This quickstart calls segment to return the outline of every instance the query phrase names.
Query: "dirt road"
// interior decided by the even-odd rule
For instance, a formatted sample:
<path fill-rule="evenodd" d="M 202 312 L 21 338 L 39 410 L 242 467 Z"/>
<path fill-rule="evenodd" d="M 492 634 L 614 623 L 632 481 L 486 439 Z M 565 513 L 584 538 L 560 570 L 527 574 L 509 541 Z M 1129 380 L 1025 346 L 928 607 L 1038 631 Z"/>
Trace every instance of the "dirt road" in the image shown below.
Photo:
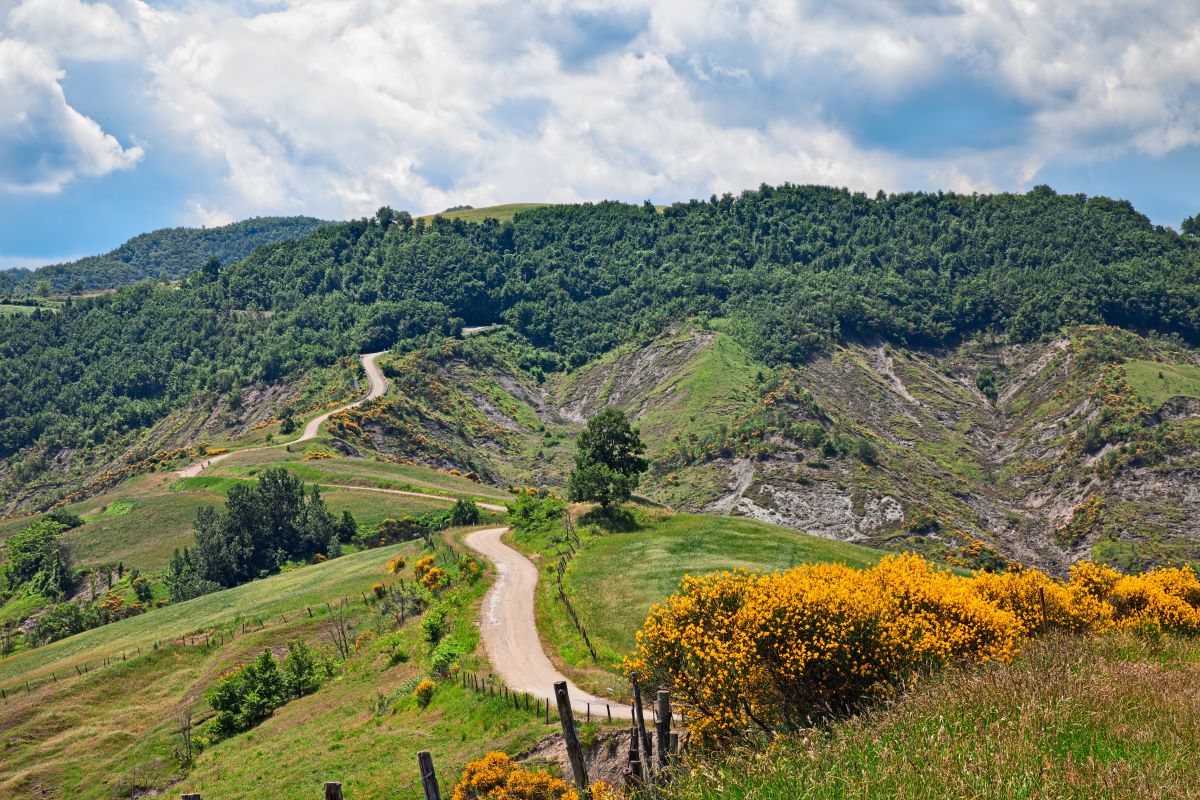
<path fill-rule="evenodd" d="M 509 689 L 554 702 L 553 684 L 566 679 L 555 668 L 544 651 L 536 627 L 534 612 L 538 570 L 529 559 L 500 540 L 508 528 L 492 528 L 471 533 L 464 539 L 467 546 L 492 561 L 496 568 L 496 580 L 484 599 L 479 621 L 483 642 L 492 665 Z M 585 713 L 589 702 L 592 714 L 604 718 L 608 704 L 614 719 L 632 719 L 632 707 L 587 694 L 569 682 L 569 691 L 575 713 Z"/>
<path fill-rule="evenodd" d="M 368 379 L 369 387 L 367 394 L 345 405 L 317 416 L 306 424 L 300 436 L 292 441 L 263 447 L 232 451 L 203 459 L 177 472 L 178 477 L 194 477 L 199 475 L 210 466 L 238 453 L 252 452 L 282 447 L 314 439 L 319 433 L 321 426 L 332 414 L 352 408 L 379 397 L 386 393 L 388 386 L 388 381 L 376 363 L 376 359 L 382 352 L 360 355 L 360 360 Z"/>

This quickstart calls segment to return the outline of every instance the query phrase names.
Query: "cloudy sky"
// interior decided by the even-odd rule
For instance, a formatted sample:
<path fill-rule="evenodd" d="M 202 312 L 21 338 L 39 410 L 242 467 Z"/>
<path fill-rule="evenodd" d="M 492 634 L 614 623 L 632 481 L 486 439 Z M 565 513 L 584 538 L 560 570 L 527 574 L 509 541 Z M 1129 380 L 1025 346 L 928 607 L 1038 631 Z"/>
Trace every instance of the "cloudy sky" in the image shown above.
<path fill-rule="evenodd" d="M 781 182 L 833 184 L 871 192 L 881 189 L 1021 190 L 1045 182 L 1062 191 L 1127 197 L 1158 223 L 1172 225 L 1200 210 L 1200 0 L 806 0 L 748 3 L 724 0 L 487 1 L 296 0 L 289 2 L 0 0 L 0 266 L 29 266 L 109 249 L 135 233 L 168 225 L 217 224 L 253 215 L 302 213 L 327 218 L 362 217 L 384 203 L 423 214 L 457 204 L 612 199 L 665 202 Z"/>

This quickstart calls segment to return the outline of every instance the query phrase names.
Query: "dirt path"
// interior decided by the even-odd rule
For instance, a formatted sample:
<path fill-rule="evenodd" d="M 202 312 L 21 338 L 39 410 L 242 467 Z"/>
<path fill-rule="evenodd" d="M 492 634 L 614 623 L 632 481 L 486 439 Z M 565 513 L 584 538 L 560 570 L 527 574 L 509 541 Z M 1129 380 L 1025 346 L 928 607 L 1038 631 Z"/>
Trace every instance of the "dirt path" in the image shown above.
<path fill-rule="evenodd" d="M 388 382 L 375 361 L 383 352 L 360 355 L 360 360 L 368 378 L 369 390 L 366 395 L 345 405 L 319 415 L 308 422 L 299 437 L 289 442 L 255 448 L 233 451 L 203 459 L 177 472 L 176 476 L 184 478 L 197 476 L 214 464 L 236 454 L 259 451 L 283 447 L 314 439 L 319 433 L 321 425 L 328 420 L 331 415 L 357 406 L 382 396 L 387 391 Z"/>
<path fill-rule="evenodd" d="M 479 622 L 483 642 L 491 664 L 510 690 L 527 693 L 537 698 L 554 701 L 553 684 L 567 679 L 557 671 L 542 648 L 535 621 L 535 595 L 539 574 L 534 564 L 522 554 L 502 542 L 502 537 L 508 528 L 492 528 L 471 533 L 464 539 L 467 546 L 492 561 L 496 568 L 496 581 L 485 596 Z M 585 712 L 590 702 L 592 715 L 605 715 L 608 704 L 614 719 L 632 719 L 632 707 L 587 694 L 568 681 L 572 705 L 577 714 Z"/>

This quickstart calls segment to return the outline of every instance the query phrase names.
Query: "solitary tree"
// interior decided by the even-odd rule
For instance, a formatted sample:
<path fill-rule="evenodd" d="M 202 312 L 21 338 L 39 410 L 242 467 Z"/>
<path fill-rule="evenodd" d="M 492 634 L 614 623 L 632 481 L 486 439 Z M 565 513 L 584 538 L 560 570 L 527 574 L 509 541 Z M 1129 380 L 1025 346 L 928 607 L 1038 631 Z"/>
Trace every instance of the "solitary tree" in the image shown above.
<path fill-rule="evenodd" d="M 606 512 L 612 504 L 627 501 L 639 484 L 640 476 L 649 467 L 642 455 L 646 449 L 637 429 L 631 426 L 624 412 L 610 407 L 590 419 L 578 442 L 575 465 L 568 482 L 569 495 L 573 501 L 597 501 Z"/>

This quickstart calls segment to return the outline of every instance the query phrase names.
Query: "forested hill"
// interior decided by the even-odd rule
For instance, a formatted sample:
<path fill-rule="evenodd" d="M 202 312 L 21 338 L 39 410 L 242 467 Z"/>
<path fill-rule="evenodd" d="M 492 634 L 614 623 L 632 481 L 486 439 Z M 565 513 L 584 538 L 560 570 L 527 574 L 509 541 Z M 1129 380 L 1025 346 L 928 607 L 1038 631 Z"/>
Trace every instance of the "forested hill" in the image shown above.
<path fill-rule="evenodd" d="M 136 236 L 107 254 L 87 257 L 71 263 L 46 266 L 35 270 L 0 270 L 0 294 L 33 294 L 44 281 L 53 292 L 62 292 L 107 289 L 130 284 L 148 278 L 176 279 L 187 275 L 213 257 L 225 264 L 244 258 L 260 245 L 303 237 L 325 222 L 309 217 L 261 217 L 213 228 L 167 228 Z"/>
<path fill-rule="evenodd" d="M 904 194 L 872 197 L 829 188 L 784 186 L 665 208 L 610 203 L 546 207 L 519 214 L 509 223 L 417 220 L 385 209 L 375 218 L 319 227 L 306 237 L 260 248 L 245 260 L 222 269 L 196 272 L 177 290 L 143 284 L 20 320 L 0 318 L 0 457 L 41 442 L 40 457 L 64 447 L 90 447 L 157 420 L 201 391 L 274 380 L 343 355 L 381 349 L 465 324 L 505 322 L 539 348 L 542 369 L 576 366 L 620 343 L 647 338 L 678 318 L 729 317 L 728 329 L 758 356 L 772 363 L 800 361 L 838 338 L 879 337 L 900 343 L 938 345 L 990 329 L 1026 341 L 1075 322 L 1100 322 L 1200 339 L 1200 240 L 1152 224 L 1127 203 L 1036 189 L 1025 195 Z"/>

